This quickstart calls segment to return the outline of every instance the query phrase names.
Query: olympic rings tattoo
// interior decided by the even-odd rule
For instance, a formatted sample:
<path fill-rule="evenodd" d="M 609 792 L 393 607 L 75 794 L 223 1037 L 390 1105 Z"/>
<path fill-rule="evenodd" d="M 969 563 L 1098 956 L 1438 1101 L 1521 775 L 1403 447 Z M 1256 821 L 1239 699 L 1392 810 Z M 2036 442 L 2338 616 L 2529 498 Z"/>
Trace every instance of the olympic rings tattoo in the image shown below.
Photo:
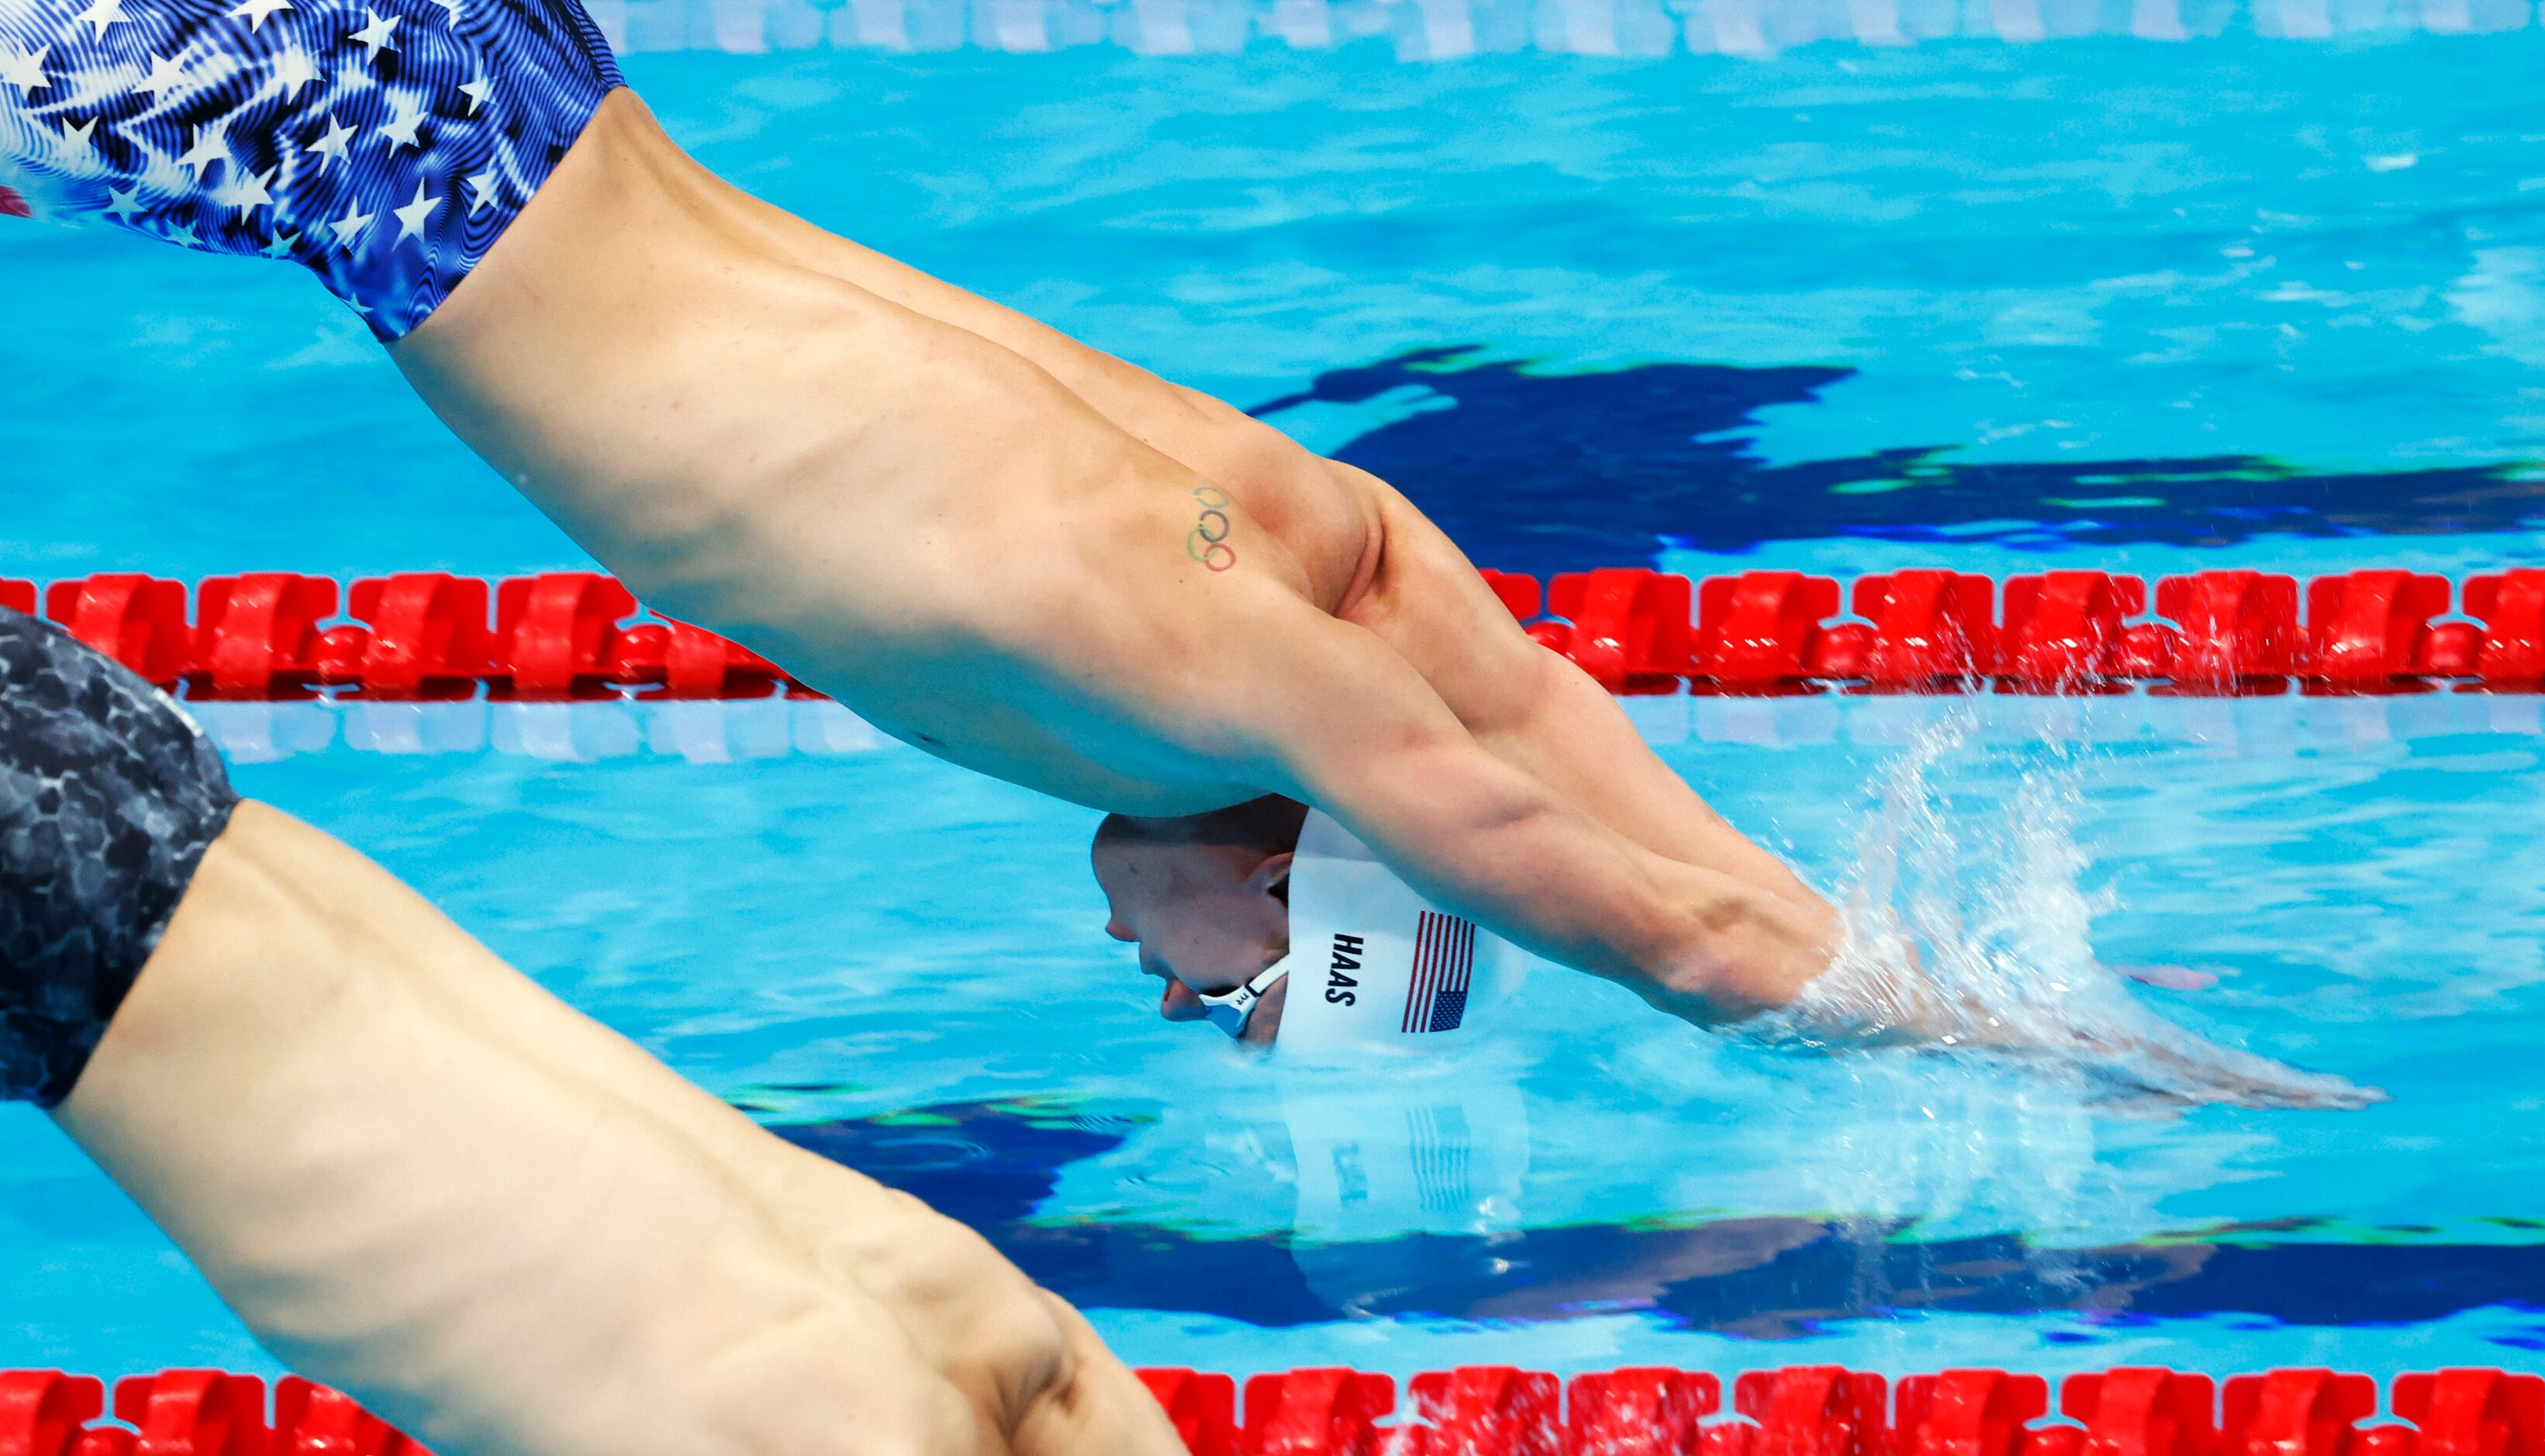
<path fill-rule="evenodd" d="M 1225 509 L 1231 504 L 1230 498 L 1215 487 L 1204 485 L 1193 489 L 1190 494 L 1203 507 L 1195 526 L 1187 535 L 1188 554 L 1213 572 L 1224 572 L 1236 564 L 1237 557 L 1233 548 L 1225 543 L 1233 527 Z"/>

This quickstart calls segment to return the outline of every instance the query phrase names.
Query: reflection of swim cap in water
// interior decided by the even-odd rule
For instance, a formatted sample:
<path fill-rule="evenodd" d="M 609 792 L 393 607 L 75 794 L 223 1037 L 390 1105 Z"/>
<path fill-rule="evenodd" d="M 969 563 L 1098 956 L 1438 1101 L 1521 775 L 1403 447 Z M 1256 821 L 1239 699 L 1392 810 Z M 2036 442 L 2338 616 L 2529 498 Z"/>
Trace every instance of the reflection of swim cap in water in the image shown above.
<path fill-rule="evenodd" d="M 1460 1066 L 1460 1059 L 1406 1068 L 1382 1080 L 1346 1070 L 1283 1068 L 1278 1100 L 1296 1166 L 1295 1256 L 1311 1284 L 1338 1304 L 1353 1308 L 1363 1294 L 1335 1283 L 1366 1276 L 1366 1255 L 1321 1258 L 1316 1246 L 1389 1240 L 1419 1233 L 1476 1235 L 1522 1226 L 1522 1193 L 1531 1151 L 1524 1099 L 1510 1068 Z"/>
<path fill-rule="evenodd" d="M 1290 983 L 1274 1047 L 1285 1058 L 1389 1047 L 1424 1050 L 1456 1042 L 1512 995 L 1526 970 L 1526 955 L 1466 920 L 1433 908 L 1329 815 L 1311 809 L 1301 832 L 1288 881 L 1290 954 L 1281 962 Z"/>

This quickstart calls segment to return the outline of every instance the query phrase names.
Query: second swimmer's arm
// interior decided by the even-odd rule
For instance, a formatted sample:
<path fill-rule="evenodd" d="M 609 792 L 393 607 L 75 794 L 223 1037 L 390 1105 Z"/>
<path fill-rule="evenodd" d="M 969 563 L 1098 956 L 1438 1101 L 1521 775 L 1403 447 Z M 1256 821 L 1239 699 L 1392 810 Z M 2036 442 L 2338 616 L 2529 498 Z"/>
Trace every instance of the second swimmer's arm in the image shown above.
<path fill-rule="evenodd" d="M 732 1445 L 773 1452 L 833 1450 L 846 1429 L 912 1452 L 972 1451 L 995 1428 L 1021 1451 L 1173 1451 L 1152 1403 L 1072 1317 L 971 1235 L 907 1198 L 787 1147 L 516 974 L 378 867 L 318 832 L 250 802 L 212 846 L 151 958 L 57 1119 L 157 1219 L 267 1344 L 294 1367 L 350 1391 L 448 1456 L 639 1456 Z"/>

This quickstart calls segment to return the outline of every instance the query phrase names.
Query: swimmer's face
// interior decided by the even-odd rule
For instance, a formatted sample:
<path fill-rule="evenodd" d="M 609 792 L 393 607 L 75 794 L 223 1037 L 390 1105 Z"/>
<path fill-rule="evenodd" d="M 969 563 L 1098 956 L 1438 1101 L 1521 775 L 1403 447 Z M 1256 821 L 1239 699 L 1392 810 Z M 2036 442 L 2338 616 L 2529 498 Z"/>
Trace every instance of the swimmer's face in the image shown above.
<path fill-rule="evenodd" d="M 1273 892 L 1285 883 L 1292 857 L 1226 846 L 1098 842 L 1093 867 L 1111 908 L 1107 931 L 1118 940 L 1139 943 L 1141 969 L 1164 982 L 1159 1011 L 1168 1020 L 1196 1021 L 1206 1018 L 1199 994 L 1226 994 L 1287 953 L 1288 918 L 1286 903 Z M 1286 979 L 1266 993 L 1241 1039 L 1250 1044 L 1270 1044 L 1277 1031 L 1287 988 Z"/>

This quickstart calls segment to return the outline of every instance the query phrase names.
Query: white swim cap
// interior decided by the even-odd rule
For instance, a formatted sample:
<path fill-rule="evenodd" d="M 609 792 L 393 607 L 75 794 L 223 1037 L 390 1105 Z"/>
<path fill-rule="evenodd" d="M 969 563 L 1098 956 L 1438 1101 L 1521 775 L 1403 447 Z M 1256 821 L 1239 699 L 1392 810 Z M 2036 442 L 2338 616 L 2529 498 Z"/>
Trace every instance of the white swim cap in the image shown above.
<path fill-rule="evenodd" d="M 1425 1050 L 1461 1040 L 1516 991 L 1527 968 L 1527 955 L 1467 920 L 1436 909 L 1377 859 L 1368 849 L 1329 816 L 1312 808 L 1303 826 L 1288 879 L 1290 953 L 1281 963 L 1290 982 L 1274 1046 L 1285 1057 L 1387 1048 Z"/>

